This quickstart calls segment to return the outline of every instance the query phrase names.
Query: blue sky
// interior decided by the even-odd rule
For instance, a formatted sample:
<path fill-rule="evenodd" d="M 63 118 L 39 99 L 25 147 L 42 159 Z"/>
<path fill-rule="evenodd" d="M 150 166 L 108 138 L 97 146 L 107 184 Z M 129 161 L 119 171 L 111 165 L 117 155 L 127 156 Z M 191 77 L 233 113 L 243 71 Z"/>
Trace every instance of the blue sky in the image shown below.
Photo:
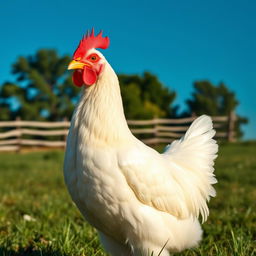
<path fill-rule="evenodd" d="M 5 81 L 14 79 L 10 72 L 12 63 L 21 55 L 30 55 L 40 48 L 53 48 L 58 50 L 60 54 L 72 54 L 76 47 L 83 33 L 88 29 L 93 27 L 98 31 L 102 28 L 105 35 L 110 36 L 111 44 L 109 48 L 103 52 L 117 73 L 135 73 L 140 74 L 144 71 L 150 71 L 157 75 L 164 84 L 177 92 L 178 96 L 175 102 L 185 109 L 184 100 L 189 98 L 193 90 L 192 85 L 195 80 L 208 79 L 217 85 L 221 80 L 232 90 L 236 93 L 240 104 L 237 110 L 238 114 L 246 116 L 250 119 L 250 123 L 244 127 L 246 139 L 256 138 L 256 1 L 250 0 L 234 0 L 196 1 L 190 0 L 170 1 L 100 1 L 67 1 L 47 0 L 42 1 L 14 0 L 0 2 L 0 30 L 1 34 L 0 47 L 0 84 Z"/>

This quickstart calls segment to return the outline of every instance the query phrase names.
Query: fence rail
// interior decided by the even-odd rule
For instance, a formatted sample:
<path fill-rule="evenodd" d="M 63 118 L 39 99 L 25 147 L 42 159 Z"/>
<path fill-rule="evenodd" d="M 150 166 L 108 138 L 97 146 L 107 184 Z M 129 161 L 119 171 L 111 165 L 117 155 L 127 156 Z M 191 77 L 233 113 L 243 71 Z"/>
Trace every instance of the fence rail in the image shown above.
<path fill-rule="evenodd" d="M 23 120 L 18 119 L 14 121 L 0 121 L 0 151 L 18 151 L 23 147 L 65 147 L 66 142 L 66 138 L 70 124 L 68 121 L 56 122 L 23 121 Z M 145 143 L 150 145 L 151 144 L 170 143 L 172 141 L 181 137 L 189 127 L 189 126 L 196 117 L 188 117 L 190 118 L 170 119 L 135 120 L 127 120 L 133 134 L 141 139 Z M 234 112 L 231 112 L 229 116 L 216 116 L 212 117 L 215 129 L 217 130 L 216 138 L 224 139 L 231 142 L 235 140 L 235 128 L 236 116 Z"/>

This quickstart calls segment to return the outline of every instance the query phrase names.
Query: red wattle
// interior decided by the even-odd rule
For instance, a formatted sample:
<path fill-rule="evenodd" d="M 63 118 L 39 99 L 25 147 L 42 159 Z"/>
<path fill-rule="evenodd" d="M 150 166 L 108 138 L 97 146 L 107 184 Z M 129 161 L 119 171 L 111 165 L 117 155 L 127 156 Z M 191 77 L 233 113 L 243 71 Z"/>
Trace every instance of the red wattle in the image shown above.
<path fill-rule="evenodd" d="M 84 84 L 83 77 L 83 71 L 81 70 L 75 70 L 72 77 L 73 82 L 76 86 L 80 87 Z"/>
<path fill-rule="evenodd" d="M 95 71 L 92 69 L 85 66 L 83 72 L 83 81 L 85 85 L 90 86 L 95 83 L 97 79 L 97 75 Z"/>

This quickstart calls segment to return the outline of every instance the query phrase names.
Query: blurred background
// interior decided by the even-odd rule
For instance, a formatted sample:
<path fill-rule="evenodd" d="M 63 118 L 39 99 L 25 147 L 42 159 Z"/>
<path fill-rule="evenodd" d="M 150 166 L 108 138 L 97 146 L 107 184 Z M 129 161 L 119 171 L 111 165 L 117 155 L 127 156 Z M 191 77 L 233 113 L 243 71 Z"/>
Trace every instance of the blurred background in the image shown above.
<path fill-rule="evenodd" d="M 126 117 L 133 129 L 139 122 L 143 130 L 151 131 L 154 135 L 159 122 L 163 130 L 159 134 L 166 136 L 165 140 L 152 140 L 149 134 L 139 136 L 161 152 L 164 144 L 182 135 L 192 120 L 198 115 L 205 114 L 213 116 L 220 147 L 215 167 L 218 182 L 215 186 L 218 195 L 209 202 L 210 216 L 203 226 L 204 238 L 199 247 L 174 255 L 185 256 L 252 256 L 256 254 L 256 120 L 256 0 L 217 0 L 213 1 L 185 0 L 131 1 L 46 0 L 42 1 L 22 0 L 0 2 L 0 152 L 0 159 L 0 256 L 106 256 L 100 244 L 95 230 L 87 224 L 70 199 L 64 184 L 62 171 L 65 142 L 70 119 L 81 90 L 73 85 L 71 72 L 66 69 L 80 40 L 87 30 L 94 27 L 97 34 L 102 28 L 104 36 L 110 37 L 110 48 L 101 51 L 119 76 L 121 90 Z"/>
<path fill-rule="evenodd" d="M 237 128 L 237 137 L 244 140 L 256 139 L 256 106 L 255 102 L 256 88 L 256 28 L 255 15 L 256 5 L 254 1 L 160 1 L 156 3 L 144 1 L 131 1 L 127 2 L 113 1 L 75 1 L 71 3 L 67 1 L 21 1 L 16 0 L 2 2 L 0 10 L 1 23 L 0 60 L 0 120 L 14 119 L 18 117 L 24 120 L 50 120 L 55 121 L 70 117 L 78 97 L 79 90 L 72 85 L 70 72 L 66 72 L 67 65 L 83 34 L 94 26 L 97 33 L 102 29 L 111 41 L 110 48 L 102 52 L 120 76 L 121 87 L 127 119 L 149 119 L 155 117 L 181 117 L 206 113 L 213 116 L 224 116 L 233 110 L 239 117 Z"/>

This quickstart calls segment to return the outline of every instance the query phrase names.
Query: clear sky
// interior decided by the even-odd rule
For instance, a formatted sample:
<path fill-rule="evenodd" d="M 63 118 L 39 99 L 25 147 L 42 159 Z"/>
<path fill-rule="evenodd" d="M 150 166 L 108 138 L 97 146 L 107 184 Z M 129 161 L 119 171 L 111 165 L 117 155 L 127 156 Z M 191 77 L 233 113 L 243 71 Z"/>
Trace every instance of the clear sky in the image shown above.
<path fill-rule="evenodd" d="M 192 85 L 195 80 L 208 79 L 217 85 L 221 80 L 236 94 L 240 103 L 237 113 L 250 119 L 250 123 L 244 127 L 246 139 L 256 138 L 256 0 L 224 0 L 206 1 L 192 0 L 140 1 L 136 0 L 124 1 L 81 0 L 77 1 L 53 0 L 36 1 L 28 0 L 13 0 L 0 2 L 0 84 L 5 81 L 14 79 L 10 72 L 12 63 L 21 55 L 31 55 L 41 48 L 53 48 L 58 50 L 60 54 L 72 54 L 85 31 L 93 27 L 98 31 L 102 28 L 105 35 L 109 35 L 111 42 L 110 48 L 103 52 L 117 73 L 135 73 L 140 74 L 144 71 L 150 71 L 157 75 L 164 84 L 177 92 L 178 96 L 175 103 L 180 104 L 182 111 L 185 107 L 184 100 L 189 98 L 193 90 Z"/>

